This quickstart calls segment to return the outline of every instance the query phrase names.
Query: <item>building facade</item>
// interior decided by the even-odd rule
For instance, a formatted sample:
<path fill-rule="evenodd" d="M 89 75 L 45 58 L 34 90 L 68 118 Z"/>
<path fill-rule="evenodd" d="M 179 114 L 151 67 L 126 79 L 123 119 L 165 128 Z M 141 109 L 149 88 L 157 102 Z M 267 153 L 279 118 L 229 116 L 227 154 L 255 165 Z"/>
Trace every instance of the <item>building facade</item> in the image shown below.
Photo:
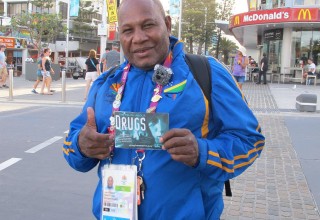
<path fill-rule="evenodd" d="M 278 71 L 284 72 L 284 67 L 292 67 L 305 65 L 308 57 L 313 58 L 316 65 L 320 68 L 320 14 L 319 10 L 320 4 L 320 0 L 248 0 L 249 11 L 245 13 L 236 14 L 231 17 L 229 25 L 229 29 L 240 43 L 247 48 L 248 53 L 256 54 L 256 58 L 260 60 L 262 53 L 266 53 L 269 59 L 269 65 Z"/>
<path fill-rule="evenodd" d="M 14 64 L 16 71 L 23 72 L 25 64 L 25 60 L 30 57 L 34 58 L 38 57 L 37 50 L 27 43 L 30 42 L 30 36 L 28 36 L 28 30 L 20 31 L 17 33 L 10 31 L 10 18 L 15 15 L 18 15 L 24 12 L 37 13 L 55 13 L 60 14 L 65 24 L 66 25 L 68 19 L 69 21 L 69 40 L 67 44 L 65 34 L 61 35 L 57 35 L 55 40 L 47 45 L 52 51 L 52 58 L 55 63 L 64 63 L 66 55 L 66 51 L 68 51 L 68 57 L 86 57 L 91 49 L 95 49 L 100 56 L 100 46 L 102 37 L 99 36 L 98 27 L 102 22 L 103 5 L 105 0 L 87 0 L 88 4 L 84 3 L 86 1 L 80 1 L 85 4 L 80 10 L 86 11 L 84 15 L 85 20 L 80 17 L 68 17 L 67 13 L 69 0 L 58 0 L 54 1 L 53 7 L 48 9 L 42 9 L 32 4 L 32 1 L 28 0 L 0 0 L 0 12 L 1 26 L 0 43 L 5 43 L 7 47 L 6 55 L 8 64 Z M 113 41 L 118 39 L 114 29 L 110 35 L 109 39 L 103 38 L 111 45 Z M 67 45 L 68 45 L 68 50 L 66 50 Z"/>

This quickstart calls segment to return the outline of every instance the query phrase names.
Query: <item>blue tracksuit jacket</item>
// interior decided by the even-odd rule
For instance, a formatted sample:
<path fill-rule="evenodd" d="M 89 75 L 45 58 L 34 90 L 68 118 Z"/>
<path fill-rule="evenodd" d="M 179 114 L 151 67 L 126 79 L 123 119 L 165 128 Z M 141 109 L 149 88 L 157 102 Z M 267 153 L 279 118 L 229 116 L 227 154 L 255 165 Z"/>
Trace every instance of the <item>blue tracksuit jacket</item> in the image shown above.
<path fill-rule="evenodd" d="M 161 219 L 190 220 L 219 219 L 223 210 L 223 198 L 222 194 L 225 180 L 232 178 L 240 174 L 253 163 L 262 151 L 265 142 L 258 122 L 245 101 L 233 78 L 227 70 L 213 58 L 208 58 L 212 69 L 212 90 L 211 111 L 208 105 L 209 104 L 189 69 L 184 59 L 183 45 L 175 37 L 170 37 L 173 60 L 171 67 L 174 73 L 170 82 L 164 89 L 162 96 L 156 111 L 169 113 L 169 128 L 187 128 L 196 136 L 199 147 L 199 163 L 197 167 L 193 168 L 172 160 L 169 154 L 165 151 L 146 151 L 146 156 L 142 166 L 144 178 L 147 188 L 145 192 L 145 198 L 138 208 L 139 220 Z M 124 62 L 114 75 L 105 80 L 104 73 L 95 81 L 91 89 L 86 103 L 81 114 L 70 123 L 70 130 L 63 147 L 64 156 L 68 163 L 77 171 L 86 172 L 92 169 L 98 165 L 99 180 L 93 200 L 93 212 L 98 220 L 100 216 L 101 190 L 101 166 L 108 162 L 85 157 L 80 153 L 77 140 L 81 129 L 87 121 L 86 108 L 90 106 L 94 107 L 98 132 L 106 133 L 110 123 L 109 118 L 112 111 L 112 104 L 115 98 L 117 86 L 121 80 Z M 130 70 L 120 109 L 120 111 L 145 112 L 149 106 L 155 85 L 152 81 L 153 70 L 145 71 L 132 66 Z M 135 155 L 135 151 L 126 149 L 115 149 L 114 164 L 131 164 L 132 159 Z"/>

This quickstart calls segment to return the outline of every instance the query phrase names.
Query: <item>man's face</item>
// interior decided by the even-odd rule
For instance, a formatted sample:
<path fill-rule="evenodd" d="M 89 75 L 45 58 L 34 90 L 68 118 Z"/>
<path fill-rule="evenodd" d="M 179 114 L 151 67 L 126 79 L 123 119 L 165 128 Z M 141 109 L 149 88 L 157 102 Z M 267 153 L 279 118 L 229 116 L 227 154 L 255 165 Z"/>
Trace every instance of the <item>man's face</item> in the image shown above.
<path fill-rule="evenodd" d="M 159 9 L 151 0 L 128 0 L 119 8 L 119 26 L 120 40 L 124 54 L 130 63 L 142 69 L 147 70 L 152 69 L 155 65 L 163 62 L 166 57 L 169 47 L 169 39 L 171 28 L 171 21 L 170 17 L 164 18 Z"/>
<path fill-rule="evenodd" d="M 149 127 L 152 134 L 155 139 L 155 143 L 158 144 L 160 143 L 160 138 L 164 132 L 163 130 L 164 128 L 163 123 L 161 121 L 157 121 L 157 122 L 153 124 L 154 123 L 149 123 Z"/>
<path fill-rule="evenodd" d="M 110 176 L 109 175 L 107 182 L 107 186 L 108 188 L 112 188 L 113 186 L 113 178 Z"/>

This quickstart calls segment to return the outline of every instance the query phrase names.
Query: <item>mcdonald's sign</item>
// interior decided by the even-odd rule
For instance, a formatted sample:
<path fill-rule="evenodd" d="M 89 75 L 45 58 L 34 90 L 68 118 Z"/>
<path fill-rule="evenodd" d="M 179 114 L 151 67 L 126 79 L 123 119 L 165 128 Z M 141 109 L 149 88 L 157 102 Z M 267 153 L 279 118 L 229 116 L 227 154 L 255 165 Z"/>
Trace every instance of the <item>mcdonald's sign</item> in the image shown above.
<path fill-rule="evenodd" d="M 240 24 L 240 17 L 239 16 L 235 16 L 234 19 L 233 26 L 236 26 Z"/>
<path fill-rule="evenodd" d="M 311 20 L 311 13 L 309 9 L 300 9 L 298 16 L 298 20 L 300 21 L 301 20 Z"/>
<path fill-rule="evenodd" d="M 266 10 L 252 11 L 235 15 L 230 19 L 229 29 L 230 29 L 242 26 L 251 25 L 276 23 L 291 22 L 319 22 L 320 18 L 320 8 L 277 8 L 279 9 Z"/>

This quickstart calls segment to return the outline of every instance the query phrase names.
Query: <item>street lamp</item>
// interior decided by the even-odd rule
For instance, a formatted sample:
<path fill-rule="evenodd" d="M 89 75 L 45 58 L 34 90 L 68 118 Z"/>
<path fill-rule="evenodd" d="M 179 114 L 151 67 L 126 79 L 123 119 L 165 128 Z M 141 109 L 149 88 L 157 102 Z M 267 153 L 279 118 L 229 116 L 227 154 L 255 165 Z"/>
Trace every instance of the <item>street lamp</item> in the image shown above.
<path fill-rule="evenodd" d="M 181 31 L 182 27 L 181 29 L 182 25 L 182 0 L 180 0 L 180 4 L 179 17 L 179 26 L 178 39 L 181 40 L 181 35 L 182 29 Z"/>

